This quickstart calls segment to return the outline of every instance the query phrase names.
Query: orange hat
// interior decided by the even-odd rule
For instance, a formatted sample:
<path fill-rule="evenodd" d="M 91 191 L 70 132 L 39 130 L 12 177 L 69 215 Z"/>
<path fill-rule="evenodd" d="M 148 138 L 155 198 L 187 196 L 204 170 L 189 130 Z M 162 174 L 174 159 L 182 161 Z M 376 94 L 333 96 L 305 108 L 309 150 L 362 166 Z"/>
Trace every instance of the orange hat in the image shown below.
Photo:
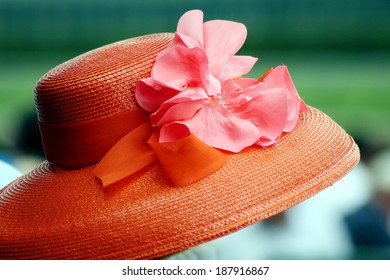
<path fill-rule="evenodd" d="M 200 19 L 201 11 L 191 11 L 181 18 L 176 34 L 155 34 L 125 40 L 90 51 L 56 67 L 40 79 L 35 89 L 35 98 L 41 132 L 47 159 L 34 170 L 16 180 L 3 189 L 0 194 L 0 259 L 141 259 L 156 258 L 177 252 L 225 235 L 272 216 L 312 196 L 337 181 L 352 169 L 359 160 L 359 151 L 352 138 L 341 128 L 321 111 L 305 105 L 298 96 L 285 68 L 276 68 L 259 80 L 237 78 L 236 73 L 247 73 L 253 64 L 253 58 L 231 55 L 227 58 L 217 54 L 223 63 L 214 59 L 210 35 L 216 27 L 219 35 L 231 30 L 242 32 L 242 25 L 224 21 L 212 21 L 197 30 L 192 21 Z M 191 32 L 205 32 L 203 38 L 191 36 Z M 256 109 L 265 103 L 267 108 Z"/>

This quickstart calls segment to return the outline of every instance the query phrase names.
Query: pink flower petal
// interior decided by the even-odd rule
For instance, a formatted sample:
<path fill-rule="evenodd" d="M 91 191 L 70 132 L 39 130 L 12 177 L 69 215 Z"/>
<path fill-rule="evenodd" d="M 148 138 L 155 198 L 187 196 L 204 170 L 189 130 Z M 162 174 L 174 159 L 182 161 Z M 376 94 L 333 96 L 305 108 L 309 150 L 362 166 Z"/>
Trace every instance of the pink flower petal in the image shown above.
<path fill-rule="evenodd" d="M 180 103 L 166 104 L 162 105 L 160 109 L 150 116 L 151 121 L 153 126 L 160 126 L 177 121 L 189 119 L 193 117 L 199 109 L 203 107 L 202 101 L 196 100 L 194 101 L 189 101 L 184 103 Z"/>
<path fill-rule="evenodd" d="M 242 92 L 243 90 L 253 86 L 257 87 L 260 85 L 259 84 L 258 80 L 251 78 L 240 78 L 236 79 L 230 79 L 223 82 L 222 87 L 222 92 L 223 92 L 225 96 L 229 96 L 229 93 L 233 93 L 235 96 L 237 92 Z"/>
<path fill-rule="evenodd" d="M 173 140 L 180 125 L 187 127 L 189 132 L 192 133 L 201 140 L 207 144 L 213 147 L 233 152 L 239 152 L 245 148 L 255 143 L 259 137 L 258 130 L 254 124 L 249 121 L 237 117 L 224 109 L 217 106 L 204 106 L 195 114 L 193 118 L 187 120 L 179 121 L 169 124 L 163 126 L 160 132 L 160 140 L 161 142 Z M 179 131 L 185 131 L 182 127 Z"/>
<path fill-rule="evenodd" d="M 253 67 L 256 62 L 257 62 L 258 58 L 253 57 L 249 56 L 232 56 L 226 63 L 221 73 L 218 78 L 221 82 L 225 81 L 225 80 L 237 78 L 242 76 L 248 73 Z"/>
<path fill-rule="evenodd" d="M 135 97 L 140 106 L 147 111 L 151 112 L 155 112 L 160 107 L 162 103 L 171 98 L 178 93 L 177 91 L 160 85 L 155 82 L 151 77 L 140 80 L 136 82 Z"/>
<path fill-rule="evenodd" d="M 177 47 L 181 47 L 190 48 L 200 47 L 196 40 L 183 34 L 180 34 L 176 32 L 171 44 L 170 44 L 163 50 L 157 55 L 156 60 L 157 61 L 163 56 L 167 53 L 172 49 Z"/>
<path fill-rule="evenodd" d="M 163 103 L 155 113 L 153 113 L 150 117 L 153 126 L 158 126 L 169 123 L 174 121 L 187 119 L 192 118 L 195 113 L 203 106 L 204 102 L 208 102 L 208 97 L 206 93 L 201 89 L 197 88 L 191 88 L 186 91 L 179 93 Z"/>
<path fill-rule="evenodd" d="M 236 22 L 219 20 L 204 22 L 204 48 L 209 60 L 210 70 L 213 75 L 218 78 L 224 70 L 224 66 L 233 55 L 241 48 L 245 41 L 247 33 L 245 25 Z"/>
<path fill-rule="evenodd" d="M 209 76 L 209 89 L 208 87 L 207 92 L 209 96 L 213 96 L 220 93 L 221 91 L 221 82 L 210 73 Z"/>
<path fill-rule="evenodd" d="M 235 93 L 243 90 L 243 88 L 238 82 L 238 80 L 234 79 L 230 79 L 225 81 L 222 83 L 222 90 L 221 90 L 224 95 L 233 92 L 231 93 Z"/>
<path fill-rule="evenodd" d="M 180 34 L 186 35 L 181 37 L 186 44 L 188 37 L 196 41 L 198 45 L 197 46 L 203 49 L 203 12 L 199 10 L 191 10 L 182 15 L 178 22 L 177 28 L 177 32 Z M 187 42 L 192 45 L 194 43 L 190 41 L 191 42 Z M 193 46 L 186 45 L 192 48 Z"/>
<path fill-rule="evenodd" d="M 162 143 L 176 141 L 186 137 L 190 135 L 190 130 L 184 123 L 178 122 L 172 122 L 174 123 L 170 123 L 163 126 L 162 127 L 160 131 L 159 142 Z"/>
<path fill-rule="evenodd" d="M 240 85 L 242 89 L 245 89 L 252 86 L 257 86 L 257 84 L 259 84 L 258 80 L 251 78 L 240 78 L 235 80 L 239 86 Z"/>
<path fill-rule="evenodd" d="M 275 68 L 265 77 L 263 81 L 264 83 L 264 89 L 267 89 L 280 87 L 288 89 L 291 93 L 292 96 L 298 97 L 298 94 L 293 84 L 289 74 L 288 71 L 287 66 L 283 65 L 282 65 Z"/>
<path fill-rule="evenodd" d="M 306 110 L 307 108 L 306 106 L 299 96 L 297 91 L 293 83 L 287 68 L 286 66 L 278 66 L 269 74 L 265 77 L 264 82 L 264 88 L 274 88 L 278 87 L 287 89 L 287 96 L 286 94 L 287 99 L 288 113 L 286 124 L 283 131 L 285 132 L 289 132 L 295 127 L 298 117 L 299 113 Z"/>
<path fill-rule="evenodd" d="M 178 47 L 194 48 L 198 48 L 203 49 L 203 43 L 201 46 L 198 41 L 192 37 L 190 37 L 184 34 L 178 33 L 176 31 L 174 40 L 172 44 L 172 45 L 169 46 L 169 48 Z"/>
<path fill-rule="evenodd" d="M 183 91 L 190 87 L 197 87 L 208 88 L 209 79 L 208 60 L 204 53 L 201 49 L 197 48 L 190 49 L 182 47 L 177 47 L 172 49 L 157 60 L 152 70 L 152 78 L 159 83 L 166 86 L 179 91 Z"/>
<path fill-rule="evenodd" d="M 250 121 L 257 127 L 260 136 L 257 142 L 260 145 L 268 145 L 276 142 L 282 133 L 286 124 L 288 111 L 287 104 L 287 98 L 288 92 L 286 89 L 278 88 L 271 89 L 259 92 L 253 95 L 253 91 L 259 90 L 255 87 L 252 87 L 239 95 L 242 101 L 242 95 L 253 96 L 248 102 L 241 102 L 240 106 L 234 107 L 229 107 L 230 110 L 240 118 Z"/>

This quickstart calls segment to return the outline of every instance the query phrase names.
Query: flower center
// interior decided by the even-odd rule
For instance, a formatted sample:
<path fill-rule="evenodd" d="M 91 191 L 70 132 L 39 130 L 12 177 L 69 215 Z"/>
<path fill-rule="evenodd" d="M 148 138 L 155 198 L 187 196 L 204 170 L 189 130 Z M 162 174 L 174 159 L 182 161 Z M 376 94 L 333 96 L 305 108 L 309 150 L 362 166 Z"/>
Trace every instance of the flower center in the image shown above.
<path fill-rule="evenodd" d="M 217 94 L 213 96 L 210 96 L 210 104 L 212 105 L 216 105 L 223 108 L 228 111 L 230 112 L 229 108 L 228 107 L 222 97 L 222 96 L 221 92 L 220 94 Z"/>

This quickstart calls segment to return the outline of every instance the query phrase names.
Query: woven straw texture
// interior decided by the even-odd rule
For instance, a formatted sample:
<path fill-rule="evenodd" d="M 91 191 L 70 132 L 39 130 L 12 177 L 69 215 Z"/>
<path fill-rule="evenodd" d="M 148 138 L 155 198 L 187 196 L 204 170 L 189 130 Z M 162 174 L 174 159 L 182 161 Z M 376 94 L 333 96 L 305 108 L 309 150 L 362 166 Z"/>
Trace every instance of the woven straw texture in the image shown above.
<path fill-rule="evenodd" d="M 129 39 L 105 46 L 86 53 L 62 64 L 53 69 L 40 79 L 35 89 L 35 100 L 39 121 L 49 123 L 73 123 L 107 117 L 122 112 L 140 109 L 134 97 L 135 81 L 148 76 L 156 55 L 170 43 L 173 38 L 173 34 L 167 33 L 161 33 Z"/>
<path fill-rule="evenodd" d="M 13 182 L 0 192 L 0 259 L 141 259 L 156 258 L 180 251 L 235 231 L 276 214 L 312 196 L 337 181 L 352 169 L 359 160 L 359 151 L 352 138 L 332 120 L 317 109 L 310 108 L 307 112 L 301 114 L 296 128 L 290 133 L 283 135 L 278 144 L 267 148 L 254 147 L 230 156 L 227 163 L 215 173 L 193 184 L 181 187 L 172 186 L 158 163 L 154 163 L 107 189 L 103 189 L 92 173 L 94 165 L 75 170 L 66 170 L 47 162 L 42 163 L 36 169 Z M 147 76 L 156 53 L 167 45 L 172 38 L 170 34 L 159 34 L 120 42 L 88 53 L 58 67 L 46 75 L 37 85 L 36 96 L 38 113 L 41 121 L 56 123 L 76 122 L 104 117 L 118 112 L 138 109 L 133 97 L 134 83 L 138 78 Z M 126 68 L 125 63 L 130 64 L 131 71 Z"/>

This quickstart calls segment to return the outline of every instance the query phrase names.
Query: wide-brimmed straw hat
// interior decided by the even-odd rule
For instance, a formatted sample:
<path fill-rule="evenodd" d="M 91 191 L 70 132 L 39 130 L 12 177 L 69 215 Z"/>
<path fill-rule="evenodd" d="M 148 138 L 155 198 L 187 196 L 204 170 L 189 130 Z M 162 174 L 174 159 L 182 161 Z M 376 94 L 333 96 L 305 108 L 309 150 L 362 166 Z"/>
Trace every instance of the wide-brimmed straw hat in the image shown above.
<path fill-rule="evenodd" d="M 223 21 L 211 21 L 198 30 L 193 21 L 201 18 L 201 11 L 192 11 L 184 15 L 178 26 L 178 32 L 148 35 L 117 42 L 88 52 L 62 64 L 50 71 L 39 80 L 35 92 L 36 107 L 47 160 L 32 171 L 9 184 L 0 194 L 0 259 L 145 259 L 162 257 L 228 234 L 281 212 L 312 196 L 337 181 L 352 169 L 359 160 L 359 151 L 352 138 L 339 126 L 321 111 L 305 105 L 298 95 L 284 66 L 271 70 L 258 80 L 238 78 L 237 73 L 245 74 L 253 66 L 254 58 L 235 56 L 233 51 L 224 62 L 214 60 L 210 34 L 228 32 L 242 32 L 244 25 Z M 261 107 L 265 103 L 257 116 L 249 109 Z M 219 47 L 224 44 L 223 39 L 217 37 Z M 214 55 L 220 55 L 224 50 L 220 48 Z M 204 38 L 189 35 L 202 33 Z M 200 77 L 191 78 L 201 72 Z"/>

